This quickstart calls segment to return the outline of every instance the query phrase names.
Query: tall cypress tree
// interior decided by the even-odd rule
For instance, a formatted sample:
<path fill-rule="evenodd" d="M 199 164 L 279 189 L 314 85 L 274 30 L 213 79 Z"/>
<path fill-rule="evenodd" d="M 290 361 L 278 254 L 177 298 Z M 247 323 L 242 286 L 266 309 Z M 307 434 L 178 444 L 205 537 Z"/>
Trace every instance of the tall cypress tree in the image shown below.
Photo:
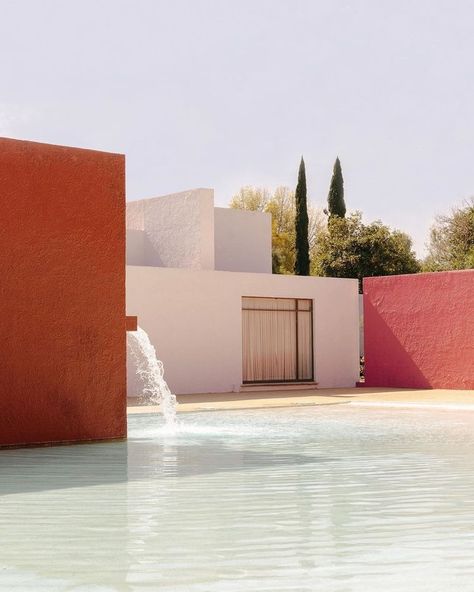
<path fill-rule="evenodd" d="M 305 168 L 305 164 L 302 156 L 299 168 L 298 179 L 295 195 L 296 212 L 295 213 L 295 262 L 294 271 L 296 275 L 301 275 L 306 276 L 310 275 L 310 264 L 309 251 L 308 228 L 307 194 Z"/>
<path fill-rule="evenodd" d="M 345 218 L 346 208 L 344 198 L 344 183 L 340 161 L 337 156 L 334 166 L 328 197 L 328 207 L 329 219 L 334 216 Z"/>

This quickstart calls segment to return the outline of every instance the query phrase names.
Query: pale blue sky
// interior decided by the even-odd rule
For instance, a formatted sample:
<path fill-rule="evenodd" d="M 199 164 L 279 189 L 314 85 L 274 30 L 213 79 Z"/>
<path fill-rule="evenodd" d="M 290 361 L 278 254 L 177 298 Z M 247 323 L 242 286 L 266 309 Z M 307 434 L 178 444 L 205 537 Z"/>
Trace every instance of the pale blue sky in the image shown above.
<path fill-rule="evenodd" d="M 348 210 L 361 209 L 367 221 L 377 218 L 412 235 L 420 255 L 433 217 L 474 194 L 474 0 L 127 0 L 0 0 L 0 135 L 126 153 L 128 200 L 201 186 L 215 187 L 217 204 L 225 205 L 241 185 L 294 186 L 300 154 L 305 156 L 310 197 L 316 205 L 324 206 L 333 162 L 338 154 L 343 166 Z"/>

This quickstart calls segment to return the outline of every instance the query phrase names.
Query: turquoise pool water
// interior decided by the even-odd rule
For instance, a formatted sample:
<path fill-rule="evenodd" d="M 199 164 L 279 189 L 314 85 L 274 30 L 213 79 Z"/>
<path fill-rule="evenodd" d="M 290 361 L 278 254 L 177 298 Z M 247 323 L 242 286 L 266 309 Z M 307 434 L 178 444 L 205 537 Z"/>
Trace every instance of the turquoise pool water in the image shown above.
<path fill-rule="evenodd" d="M 228 592 L 266 591 L 271 592 L 474 591 L 474 412 L 409 409 L 358 408 L 346 405 L 292 409 L 184 414 L 182 432 L 167 435 L 159 418 L 143 415 L 130 417 L 128 442 L 0 451 L 0 590 L 4 592 L 106 592 L 119 591 Z"/>

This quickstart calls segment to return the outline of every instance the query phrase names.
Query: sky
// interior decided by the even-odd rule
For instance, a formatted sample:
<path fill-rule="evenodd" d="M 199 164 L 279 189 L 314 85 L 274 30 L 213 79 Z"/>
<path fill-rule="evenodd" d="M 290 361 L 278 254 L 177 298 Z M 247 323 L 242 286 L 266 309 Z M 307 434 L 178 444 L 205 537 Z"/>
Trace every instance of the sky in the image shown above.
<path fill-rule="evenodd" d="M 334 160 L 339 155 L 344 171 L 346 208 L 363 212 L 366 223 L 376 219 L 412 235 L 417 253 L 422 257 L 433 219 L 474 194 L 474 0 L 0 0 L 0 135 L 127 154 L 127 200 L 160 195 L 197 187 L 214 187 L 216 204 L 225 206 L 242 185 L 295 187 L 299 160 L 304 154 L 310 201 L 324 208 Z"/>

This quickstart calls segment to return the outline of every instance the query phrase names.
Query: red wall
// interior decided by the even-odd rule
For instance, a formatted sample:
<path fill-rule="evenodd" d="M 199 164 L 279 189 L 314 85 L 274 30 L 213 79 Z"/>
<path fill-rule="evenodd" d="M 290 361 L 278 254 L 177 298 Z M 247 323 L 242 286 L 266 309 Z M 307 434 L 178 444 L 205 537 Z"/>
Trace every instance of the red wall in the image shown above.
<path fill-rule="evenodd" d="M 425 388 L 474 389 L 474 270 L 369 278 L 364 278 L 365 385 L 370 386 Z"/>
<path fill-rule="evenodd" d="M 126 433 L 125 266 L 125 218 L 124 159 L 121 155 L 0 138 L 0 445 L 70 441 L 124 437 Z"/>

